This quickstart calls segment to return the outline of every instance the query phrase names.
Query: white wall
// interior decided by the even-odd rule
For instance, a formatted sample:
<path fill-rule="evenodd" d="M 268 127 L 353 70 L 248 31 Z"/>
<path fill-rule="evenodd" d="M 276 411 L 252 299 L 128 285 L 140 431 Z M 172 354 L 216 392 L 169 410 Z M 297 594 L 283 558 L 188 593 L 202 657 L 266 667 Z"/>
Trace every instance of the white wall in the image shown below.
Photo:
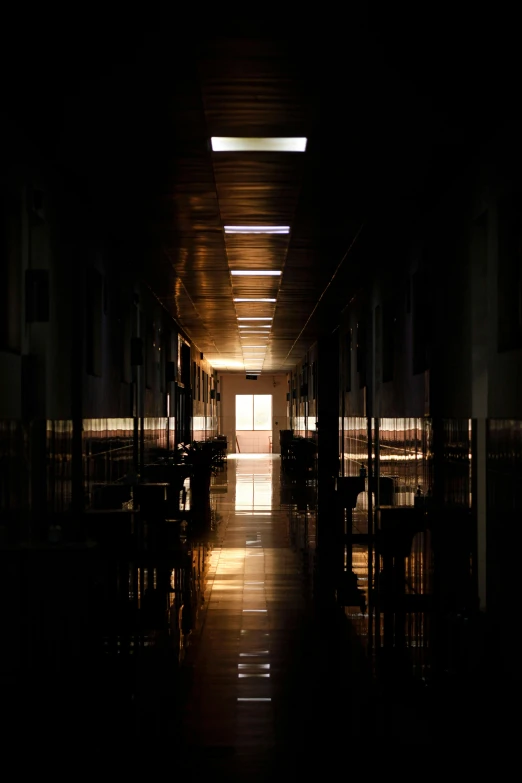
<path fill-rule="evenodd" d="M 228 444 L 228 451 L 232 453 L 236 451 L 235 438 L 235 398 L 237 394 L 272 394 L 272 453 L 279 453 L 279 430 L 288 429 L 287 406 L 287 378 L 285 374 L 273 375 L 259 375 L 257 380 L 247 380 L 243 374 L 220 374 L 219 378 L 220 404 L 220 414 L 219 433 L 227 436 Z"/>

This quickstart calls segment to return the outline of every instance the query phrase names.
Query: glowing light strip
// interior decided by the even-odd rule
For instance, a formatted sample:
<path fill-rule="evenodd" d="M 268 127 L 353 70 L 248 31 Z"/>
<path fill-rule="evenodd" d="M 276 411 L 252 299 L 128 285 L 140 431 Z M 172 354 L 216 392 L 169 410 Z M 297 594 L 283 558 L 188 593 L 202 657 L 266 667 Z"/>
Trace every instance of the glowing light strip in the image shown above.
<path fill-rule="evenodd" d="M 279 276 L 283 273 L 280 271 L 254 270 L 231 270 L 231 275 L 234 276 Z"/>
<path fill-rule="evenodd" d="M 225 233 L 230 234 L 288 234 L 290 231 L 290 226 L 234 226 L 230 225 L 228 226 L 224 226 Z"/>
<path fill-rule="evenodd" d="M 211 139 L 212 152 L 306 152 L 307 137 L 221 137 L 213 136 Z"/>

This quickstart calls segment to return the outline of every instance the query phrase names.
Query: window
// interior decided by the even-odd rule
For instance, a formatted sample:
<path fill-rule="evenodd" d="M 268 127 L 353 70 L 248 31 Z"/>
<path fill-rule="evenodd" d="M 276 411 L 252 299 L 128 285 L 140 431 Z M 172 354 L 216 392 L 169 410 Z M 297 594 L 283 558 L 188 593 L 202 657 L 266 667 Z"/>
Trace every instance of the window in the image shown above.
<path fill-rule="evenodd" d="M 272 395 L 236 395 L 236 430 L 243 430 L 272 431 Z"/>

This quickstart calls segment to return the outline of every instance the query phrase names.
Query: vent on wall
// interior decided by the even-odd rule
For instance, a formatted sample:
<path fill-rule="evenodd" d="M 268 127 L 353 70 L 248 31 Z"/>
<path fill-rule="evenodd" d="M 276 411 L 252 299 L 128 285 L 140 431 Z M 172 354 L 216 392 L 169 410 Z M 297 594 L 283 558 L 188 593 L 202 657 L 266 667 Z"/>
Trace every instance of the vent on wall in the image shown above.
<path fill-rule="evenodd" d="M 247 374 L 246 377 L 247 380 L 257 380 L 258 376 L 256 375 L 251 374 Z"/>

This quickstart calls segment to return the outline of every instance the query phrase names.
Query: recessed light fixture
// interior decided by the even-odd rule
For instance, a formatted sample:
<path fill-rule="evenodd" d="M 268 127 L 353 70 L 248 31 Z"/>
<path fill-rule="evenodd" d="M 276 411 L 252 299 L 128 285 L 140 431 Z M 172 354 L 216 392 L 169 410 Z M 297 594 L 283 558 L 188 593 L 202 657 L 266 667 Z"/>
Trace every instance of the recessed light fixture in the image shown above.
<path fill-rule="evenodd" d="M 234 276 L 280 276 L 283 272 L 280 270 L 275 271 L 269 270 L 231 270 L 231 275 Z"/>
<path fill-rule="evenodd" d="M 211 357 L 210 361 L 211 365 L 216 368 L 233 368 L 241 366 L 241 361 L 233 359 L 212 359 Z"/>
<path fill-rule="evenodd" d="M 233 302 L 263 302 L 272 303 L 276 302 L 276 298 L 234 298 Z"/>
<path fill-rule="evenodd" d="M 272 321 L 274 317 L 238 317 L 239 322 L 240 321 Z"/>
<path fill-rule="evenodd" d="M 243 329 L 270 329 L 272 325 L 264 324 L 258 324 L 252 325 L 244 324 L 240 324 L 239 323 L 238 328 Z M 260 333 L 262 332 L 258 332 L 256 333 Z"/>
<path fill-rule="evenodd" d="M 211 137 L 211 144 L 213 152 L 305 152 L 307 143 L 307 137 Z"/>
<path fill-rule="evenodd" d="M 290 226 L 271 226 L 267 225 L 265 226 L 261 225 L 251 226 L 230 226 L 224 226 L 225 233 L 230 234 L 288 234 L 290 230 Z"/>
<path fill-rule="evenodd" d="M 264 345 L 252 344 L 247 344 L 249 345 L 245 345 L 244 348 L 265 348 L 268 346 Z"/>

